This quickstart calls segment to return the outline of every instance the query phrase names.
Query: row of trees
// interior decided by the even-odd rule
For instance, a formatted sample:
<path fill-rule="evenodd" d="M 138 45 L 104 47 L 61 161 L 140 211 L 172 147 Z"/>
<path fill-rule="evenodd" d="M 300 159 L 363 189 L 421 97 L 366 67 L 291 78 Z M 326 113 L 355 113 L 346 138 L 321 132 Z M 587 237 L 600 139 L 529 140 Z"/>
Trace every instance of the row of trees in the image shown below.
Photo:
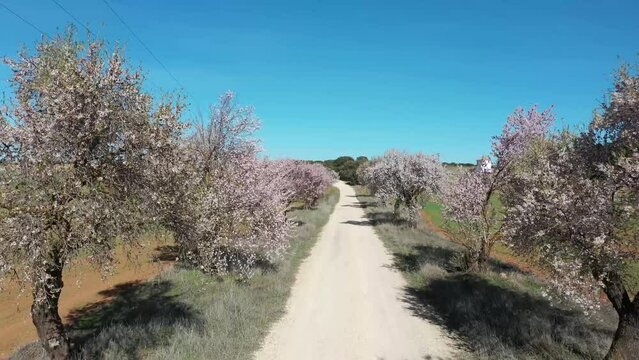
<path fill-rule="evenodd" d="M 235 106 L 233 93 L 226 93 L 211 107 L 209 118 L 193 128 L 183 121 L 184 98 L 168 94 L 157 100 L 143 90 L 144 76 L 140 71 L 129 69 L 119 48 L 109 54 L 103 42 L 96 40 L 81 41 L 70 31 L 63 35 L 38 43 L 34 55 L 22 51 L 16 59 L 5 60 L 13 72 L 11 80 L 15 95 L 10 104 L 2 109 L 0 120 L 0 275 L 12 275 L 31 285 L 33 295 L 32 318 L 42 344 L 51 359 L 64 359 L 70 357 L 70 345 L 58 312 L 58 303 L 63 286 L 62 272 L 75 258 L 88 256 L 93 263 L 108 272 L 115 243 L 134 244 L 142 231 L 152 224 L 162 226 L 173 232 L 182 260 L 209 273 L 239 272 L 242 276 L 249 276 L 257 260 L 272 259 L 286 248 L 292 224 L 285 212 L 293 201 L 301 201 L 313 205 L 335 179 L 334 174 L 321 165 L 289 160 L 273 161 L 259 157 L 259 144 L 253 133 L 261 126 L 251 108 Z"/>
<path fill-rule="evenodd" d="M 579 132 L 547 132 L 534 143 L 522 159 L 503 194 L 505 213 L 503 235 L 519 253 L 540 258 L 555 272 L 554 282 L 559 289 L 585 305 L 596 304 L 598 291 L 603 290 L 619 315 L 619 324 L 607 359 L 631 359 L 639 354 L 639 289 L 631 289 L 625 275 L 629 267 L 636 265 L 639 258 L 639 77 L 623 67 L 618 75 L 612 92 L 600 111 L 596 113 L 586 130 Z"/>
<path fill-rule="evenodd" d="M 552 284 L 565 295 L 588 310 L 599 305 L 598 294 L 603 290 L 619 315 L 619 323 L 607 359 L 631 359 L 639 352 L 639 293 L 630 293 L 627 271 L 639 262 L 639 77 L 624 67 L 618 72 L 613 91 L 584 131 L 553 130 L 554 116 L 551 108 L 540 112 L 534 107 L 528 110 L 518 109 L 508 118 L 501 134 L 492 139 L 492 157 L 496 162 L 492 172 L 466 171 L 445 173 L 436 157 L 390 151 L 360 169 L 360 180 L 383 200 L 394 202 L 396 215 L 402 203 L 411 209 L 411 221 L 415 222 L 418 208 L 415 200 L 418 195 L 436 195 L 443 201 L 448 233 L 466 248 L 464 257 L 468 271 L 485 272 L 493 245 L 500 241 L 510 246 L 518 253 L 540 263 L 553 272 Z"/>

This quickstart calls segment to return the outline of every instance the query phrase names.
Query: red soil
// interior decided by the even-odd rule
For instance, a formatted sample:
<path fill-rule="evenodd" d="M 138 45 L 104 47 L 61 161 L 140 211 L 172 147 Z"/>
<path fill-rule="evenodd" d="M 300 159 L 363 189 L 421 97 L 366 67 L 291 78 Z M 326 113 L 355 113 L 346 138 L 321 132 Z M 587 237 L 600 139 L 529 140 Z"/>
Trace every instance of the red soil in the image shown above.
<path fill-rule="evenodd" d="M 99 270 L 87 263 L 82 263 L 64 271 L 63 278 L 65 286 L 61 294 L 59 313 L 65 322 L 69 321 L 69 316 L 74 310 L 95 302 L 106 300 L 99 293 L 119 284 L 144 280 L 155 276 L 172 265 L 169 261 L 153 261 L 154 256 L 158 253 L 159 246 L 166 245 L 166 240 L 156 238 L 152 238 L 143 242 L 143 247 L 133 250 L 127 254 L 123 249 L 117 249 L 115 256 L 116 264 L 112 275 L 105 278 L 101 275 Z M 31 300 L 30 289 L 25 289 L 22 293 L 18 284 L 9 282 L 0 294 L 0 359 L 6 358 L 20 346 L 37 339 L 36 331 L 31 321 L 30 310 Z"/>

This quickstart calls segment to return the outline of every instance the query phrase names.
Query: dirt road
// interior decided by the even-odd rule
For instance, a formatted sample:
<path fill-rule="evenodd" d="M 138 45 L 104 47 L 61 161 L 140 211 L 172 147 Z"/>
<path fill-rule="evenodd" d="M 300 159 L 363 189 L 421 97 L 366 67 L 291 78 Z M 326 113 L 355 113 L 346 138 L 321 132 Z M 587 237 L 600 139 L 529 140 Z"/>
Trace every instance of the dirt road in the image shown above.
<path fill-rule="evenodd" d="M 262 348 L 256 355 L 257 360 L 288 360 L 311 359 L 342 360 L 359 359 L 373 360 L 426 359 L 452 359 L 457 352 L 455 344 L 439 326 L 415 316 L 402 300 L 405 281 L 399 272 L 392 268 L 392 259 L 375 233 L 358 202 L 352 187 L 340 182 L 340 201 L 308 259 L 301 266 L 287 306 L 287 313 L 271 330 Z"/>

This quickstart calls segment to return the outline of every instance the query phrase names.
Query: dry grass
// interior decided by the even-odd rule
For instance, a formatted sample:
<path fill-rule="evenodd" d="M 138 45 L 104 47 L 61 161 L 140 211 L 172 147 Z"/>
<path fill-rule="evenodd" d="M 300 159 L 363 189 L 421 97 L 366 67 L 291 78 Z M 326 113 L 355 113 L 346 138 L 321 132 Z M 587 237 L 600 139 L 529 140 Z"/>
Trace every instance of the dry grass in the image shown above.
<path fill-rule="evenodd" d="M 515 266 L 492 259 L 489 272 L 483 275 L 459 272 L 456 263 L 462 248 L 425 227 L 412 228 L 406 224 L 392 221 L 390 208 L 377 204 L 375 199 L 360 192 L 359 198 L 382 240 L 394 256 L 396 266 L 405 276 L 409 284 L 405 291 L 404 301 L 415 314 L 441 325 L 468 344 L 476 358 L 483 359 L 602 359 L 609 348 L 616 325 L 616 314 L 608 307 L 587 318 L 579 308 L 567 302 L 559 303 L 549 301 L 540 294 L 546 287 L 543 281 Z"/>
<path fill-rule="evenodd" d="M 339 190 L 332 188 L 314 210 L 303 209 L 290 211 L 299 224 L 289 250 L 278 262 L 260 269 L 254 277 L 244 281 L 230 276 L 219 278 L 207 276 L 196 270 L 182 269 L 173 269 L 150 281 L 126 284 L 114 289 L 108 295 L 109 301 L 93 304 L 76 311 L 69 329 L 77 351 L 75 357 L 83 359 L 250 359 L 273 323 L 283 315 L 286 302 L 298 268 L 310 251 L 339 198 Z M 32 344 L 15 353 L 13 359 L 36 359 L 42 356 L 42 351 L 37 344 Z"/>

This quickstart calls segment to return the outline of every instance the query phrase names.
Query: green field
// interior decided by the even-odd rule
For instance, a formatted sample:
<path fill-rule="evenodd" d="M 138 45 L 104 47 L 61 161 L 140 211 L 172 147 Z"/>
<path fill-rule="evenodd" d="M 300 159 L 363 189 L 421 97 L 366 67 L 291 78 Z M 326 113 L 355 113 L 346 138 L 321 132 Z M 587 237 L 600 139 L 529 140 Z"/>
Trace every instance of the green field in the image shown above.
<path fill-rule="evenodd" d="M 442 204 L 432 201 L 428 201 L 423 204 L 423 210 L 427 215 L 434 225 L 443 229 L 444 223 L 442 212 Z"/>

